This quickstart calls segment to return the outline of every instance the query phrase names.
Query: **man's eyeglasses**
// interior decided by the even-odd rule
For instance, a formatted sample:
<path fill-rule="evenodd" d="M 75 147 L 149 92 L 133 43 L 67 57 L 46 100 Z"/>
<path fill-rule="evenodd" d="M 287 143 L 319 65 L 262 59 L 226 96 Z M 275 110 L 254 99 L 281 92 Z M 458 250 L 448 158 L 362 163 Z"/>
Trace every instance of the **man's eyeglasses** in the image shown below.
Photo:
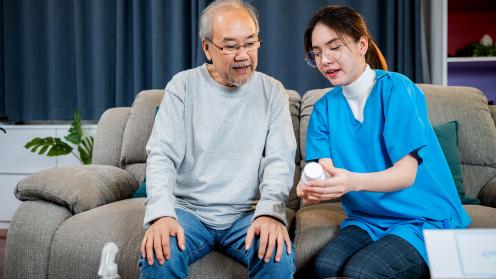
<path fill-rule="evenodd" d="M 258 39 L 255 41 L 250 41 L 243 44 L 238 44 L 230 45 L 220 46 L 211 41 L 212 40 L 206 39 L 210 43 L 222 52 L 222 53 L 227 54 L 235 54 L 239 52 L 242 47 L 248 52 L 252 52 L 258 50 L 258 49 L 261 45 L 262 40 Z"/>
<path fill-rule="evenodd" d="M 345 44 L 338 45 L 334 47 L 325 47 L 323 51 L 322 52 L 318 51 L 310 51 L 306 53 L 305 59 L 309 66 L 316 68 L 320 63 L 321 63 L 323 55 L 329 59 L 339 60 L 337 59 L 339 59 L 341 55 L 342 47 L 346 46 L 349 43 L 343 43 Z"/>

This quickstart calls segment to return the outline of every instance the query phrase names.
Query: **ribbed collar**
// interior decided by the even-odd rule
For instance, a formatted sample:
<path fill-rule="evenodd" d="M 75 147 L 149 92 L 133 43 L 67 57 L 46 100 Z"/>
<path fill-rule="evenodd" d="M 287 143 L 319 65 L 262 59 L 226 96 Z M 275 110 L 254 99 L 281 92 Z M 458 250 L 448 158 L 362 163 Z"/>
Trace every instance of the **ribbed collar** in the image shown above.
<path fill-rule="evenodd" d="M 375 83 L 376 74 L 375 71 L 370 68 L 368 64 L 367 64 L 364 71 L 357 80 L 348 85 L 342 87 L 343 94 L 347 101 L 352 111 L 354 116 L 358 121 L 363 122 L 363 112 L 365 105 L 367 99 L 370 94 Z"/>

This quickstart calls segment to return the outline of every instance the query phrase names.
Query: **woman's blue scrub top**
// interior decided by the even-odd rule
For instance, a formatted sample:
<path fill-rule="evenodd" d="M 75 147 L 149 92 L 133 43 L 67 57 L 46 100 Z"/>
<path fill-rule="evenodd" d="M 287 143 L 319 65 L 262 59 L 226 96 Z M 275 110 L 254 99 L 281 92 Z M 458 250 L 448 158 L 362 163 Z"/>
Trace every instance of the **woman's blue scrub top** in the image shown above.
<path fill-rule="evenodd" d="M 335 167 L 359 173 L 378 172 L 388 168 L 408 154 L 416 153 L 419 161 L 419 165 L 414 185 L 401 190 L 392 192 L 349 192 L 342 197 L 342 204 L 347 217 L 342 223 L 340 228 L 355 225 L 367 231 L 374 241 L 388 234 L 394 234 L 404 239 L 417 249 L 428 263 L 422 229 L 450 229 L 467 227 L 470 222 L 470 218 L 461 205 L 452 176 L 436 136 L 428 119 L 425 96 L 421 90 L 405 76 L 398 73 L 376 70 L 376 82 L 365 104 L 363 123 L 356 120 L 342 92 L 342 87 L 336 87 L 321 98 L 314 106 L 307 131 L 306 154 L 306 161 L 324 158 L 331 158 Z"/>

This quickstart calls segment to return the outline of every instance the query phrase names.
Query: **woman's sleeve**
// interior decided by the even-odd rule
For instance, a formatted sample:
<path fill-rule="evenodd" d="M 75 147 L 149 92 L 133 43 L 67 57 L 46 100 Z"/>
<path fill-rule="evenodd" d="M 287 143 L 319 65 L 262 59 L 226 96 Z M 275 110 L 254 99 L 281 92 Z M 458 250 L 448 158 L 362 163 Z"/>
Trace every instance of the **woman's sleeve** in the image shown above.
<path fill-rule="evenodd" d="M 327 113 L 327 103 L 324 97 L 314 105 L 311 117 L 310 118 L 307 130 L 306 139 L 306 161 L 316 160 L 322 158 L 331 158 L 331 154 L 329 134 L 329 119 Z"/>
<path fill-rule="evenodd" d="M 427 129 L 431 126 L 428 122 L 425 96 L 415 84 L 406 78 L 402 78 L 394 82 L 389 93 L 384 95 L 384 115 L 385 121 L 383 134 L 388 153 L 393 164 L 409 154 L 414 153 L 418 156 L 420 166 L 422 159 L 420 150 L 427 145 Z"/>

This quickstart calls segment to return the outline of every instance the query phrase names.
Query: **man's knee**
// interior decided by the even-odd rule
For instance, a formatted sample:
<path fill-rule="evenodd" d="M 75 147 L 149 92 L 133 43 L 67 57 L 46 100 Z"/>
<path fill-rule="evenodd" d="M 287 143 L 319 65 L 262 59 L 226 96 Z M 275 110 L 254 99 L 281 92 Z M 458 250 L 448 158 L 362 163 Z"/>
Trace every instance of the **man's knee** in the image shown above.
<path fill-rule="evenodd" d="M 170 257 L 167 261 L 164 254 L 164 263 L 160 264 L 157 258 L 155 252 L 153 256 L 154 258 L 152 266 L 149 264 L 146 259 L 140 257 L 139 263 L 140 273 L 141 274 L 140 278 L 186 278 L 188 275 L 188 257 L 187 253 L 180 250 L 175 237 L 170 237 Z"/>
<path fill-rule="evenodd" d="M 268 277 L 273 278 L 292 278 L 295 271 L 295 262 L 294 249 L 292 249 L 290 254 L 287 253 L 286 245 L 284 245 L 282 253 L 280 258 L 277 262 L 275 258 L 276 254 L 276 250 L 274 250 L 268 262 L 265 262 L 265 256 L 261 259 L 258 258 L 258 244 L 254 247 L 257 247 L 252 256 L 251 263 L 249 264 L 250 274 L 254 275 L 255 274 L 261 275 L 262 278 Z"/>

